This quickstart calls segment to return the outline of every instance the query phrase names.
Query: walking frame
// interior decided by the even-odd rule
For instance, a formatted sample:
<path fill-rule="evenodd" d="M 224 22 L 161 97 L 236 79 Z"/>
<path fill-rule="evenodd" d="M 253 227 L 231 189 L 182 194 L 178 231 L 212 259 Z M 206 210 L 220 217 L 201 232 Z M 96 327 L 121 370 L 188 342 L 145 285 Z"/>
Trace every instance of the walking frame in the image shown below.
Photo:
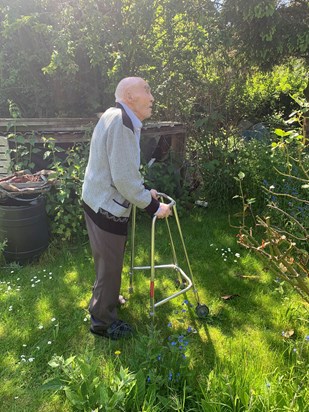
<path fill-rule="evenodd" d="M 209 314 L 209 309 L 205 304 L 201 304 L 199 298 L 198 293 L 193 280 L 193 275 L 183 236 L 182 232 L 176 207 L 176 201 L 164 193 L 158 193 L 159 198 L 163 203 L 165 200 L 169 201 L 168 205 L 172 211 L 172 215 L 175 219 L 184 254 L 189 271 L 189 276 L 179 267 L 177 258 L 176 251 L 168 218 L 165 219 L 169 236 L 171 249 L 173 258 L 173 263 L 167 264 L 155 264 L 155 231 L 157 216 L 153 216 L 152 220 L 151 233 L 150 266 L 134 266 L 135 258 L 135 243 L 136 221 L 136 206 L 133 206 L 132 213 L 131 244 L 131 253 L 130 280 L 129 293 L 133 293 L 133 276 L 135 271 L 140 270 L 150 270 L 150 316 L 154 316 L 156 308 L 186 292 L 192 288 L 197 302 L 197 305 L 195 311 L 199 318 L 204 318 Z M 155 290 L 155 274 L 157 269 L 174 269 L 178 274 L 178 280 L 175 285 L 182 289 L 159 301 L 155 302 L 154 292 Z"/>

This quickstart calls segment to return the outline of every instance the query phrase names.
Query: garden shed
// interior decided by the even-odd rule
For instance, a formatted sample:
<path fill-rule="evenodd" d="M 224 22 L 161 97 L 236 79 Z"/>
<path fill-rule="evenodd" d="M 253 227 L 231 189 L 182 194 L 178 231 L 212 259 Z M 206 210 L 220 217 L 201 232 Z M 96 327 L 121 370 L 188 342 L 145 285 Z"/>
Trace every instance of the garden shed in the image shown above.
<path fill-rule="evenodd" d="M 65 149 L 72 147 L 75 143 L 90 141 L 92 131 L 99 118 L 95 117 L 92 118 L 0 118 L 0 135 L 6 137 L 13 135 L 8 141 L 10 149 L 19 141 L 14 136 L 20 135 L 30 142 L 34 140 L 37 147 L 43 147 L 44 138 L 53 138 L 56 144 Z M 167 160 L 172 152 L 176 162 L 179 166 L 183 164 L 186 140 L 186 129 L 184 124 L 172 122 L 155 122 L 151 123 L 146 123 L 142 129 L 141 138 L 141 149 L 143 160 L 148 163 L 153 157 L 160 162 Z M 32 154 L 32 159 L 35 164 L 35 171 L 42 169 L 47 167 L 41 152 Z M 62 156 L 65 158 L 65 151 Z"/>

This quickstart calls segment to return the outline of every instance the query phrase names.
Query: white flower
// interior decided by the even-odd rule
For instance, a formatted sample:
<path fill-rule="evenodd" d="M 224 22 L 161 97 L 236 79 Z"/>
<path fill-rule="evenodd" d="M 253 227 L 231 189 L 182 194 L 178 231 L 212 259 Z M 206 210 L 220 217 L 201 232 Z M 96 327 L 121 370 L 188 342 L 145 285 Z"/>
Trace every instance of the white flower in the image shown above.
<path fill-rule="evenodd" d="M 239 258 L 240 256 L 240 254 L 239 253 L 235 253 L 235 256 Z"/>
<path fill-rule="evenodd" d="M 276 187 L 273 185 L 272 185 L 268 188 L 271 190 L 272 190 Z"/>
<path fill-rule="evenodd" d="M 43 325 L 39 325 L 38 327 L 39 329 L 43 329 Z"/>
<path fill-rule="evenodd" d="M 50 345 L 52 344 L 52 341 L 48 341 L 47 344 Z"/>
<path fill-rule="evenodd" d="M 25 347 L 28 345 L 26 344 L 21 345 L 24 347 Z"/>
<path fill-rule="evenodd" d="M 33 360 L 36 358 L 30 357 L 28 360 L 30 363 L 34 361 Z"/>
<path fill-rule="evenodd" d="M 53 323 L 56 319 L 57 318 L 52 318 L 51 320 Z"/>
<path fill-rule="evenodd" d="M 88 321 L 87 317 L 85 317 L 84 320 L 84 322 Z"/>

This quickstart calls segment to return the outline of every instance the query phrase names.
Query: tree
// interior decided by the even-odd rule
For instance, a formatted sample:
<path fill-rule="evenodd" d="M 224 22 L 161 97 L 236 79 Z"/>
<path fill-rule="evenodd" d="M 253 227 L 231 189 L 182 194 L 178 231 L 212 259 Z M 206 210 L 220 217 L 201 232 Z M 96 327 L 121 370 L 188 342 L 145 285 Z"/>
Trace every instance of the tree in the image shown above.
<path fill-rule="evenodd" d="M 265 70 L 271 69 L 275 65 L 283 63 L 290 57 L 302 58 L 309 69 L 309 2 L 304 0 L 225 0 L 220 4 L 221 14 L 226 28 L 226 32 L 230 38 L 231 44 L 248 64 L 255 64 L 259 67 Z M 309 111 L 304 118 L 304 133 L 307 138 L 309 137 Z"/>

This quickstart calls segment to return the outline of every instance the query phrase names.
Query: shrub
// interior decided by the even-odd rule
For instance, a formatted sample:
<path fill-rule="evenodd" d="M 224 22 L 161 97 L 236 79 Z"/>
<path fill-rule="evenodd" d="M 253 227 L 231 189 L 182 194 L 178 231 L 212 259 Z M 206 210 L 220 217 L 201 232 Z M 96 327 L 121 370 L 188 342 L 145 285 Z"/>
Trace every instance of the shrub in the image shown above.
<path fill-rule="evenodd" d="M 261 216 L 257 216 L 257 223 L 253 229 L 246 225 L 245 213 L 249 206 L 244 196 L 242 187 L 245 174 L 239 174 L 237 180 L 240 186 L 243 209 L 243 218 L 239 235 L 239 244 L 253 251 L 265 260 L 272 273 L 288 283 L 302 296 L 305 301 L 309 302 L 309 285 L 308 280 L 309 276 L 308 265 L 309 258 L 308 247 L 309 236 L 308 231 L 308 217 L 309 199 L 308 195 L 309 183 L 309 176 L 308 172 L 309 164 L 308 152 L 305 138 L 300 134 L 299 127 L 294 129 L 286 131 L 277 128 L 275 132 L 279 139 L 273 146 L 274 151 L 283 152 L 285 159 L 285 168 L 276 169 L 277 175 L 284 183 L 280 186 L 273 185 L 269 188 L 263 187 L 269 199 L 266 211 Z M 262 227 L 262 240 L 256 230 Z"/>

